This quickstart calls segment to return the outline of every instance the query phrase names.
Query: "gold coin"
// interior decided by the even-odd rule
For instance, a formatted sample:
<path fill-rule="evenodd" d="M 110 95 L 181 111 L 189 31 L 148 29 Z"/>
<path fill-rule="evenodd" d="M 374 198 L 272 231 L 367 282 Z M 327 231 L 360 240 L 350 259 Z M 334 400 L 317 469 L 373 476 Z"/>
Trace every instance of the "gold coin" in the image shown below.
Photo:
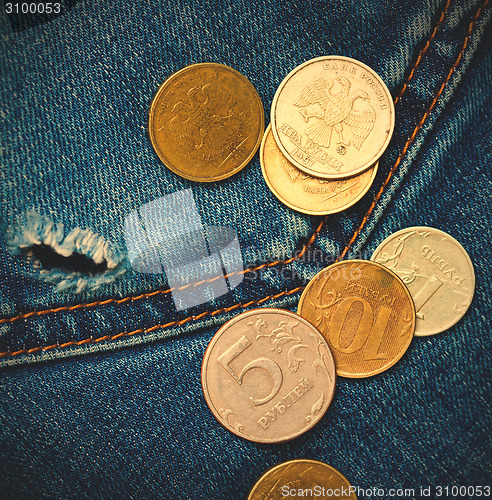
<path fill-rule="evenodd" d="M 295 210 L 309 215 L 325 215 L 339 212 L 348 208 L 360 200 L 369 189 L 376 175 L 378 163 L 358 176 L 346 179 L 332 180 L 314 177 L 300 170 L 287 160 L 278 147 L 274 139 L 269 125 L 265 133 L 260 149 L 260 159 L 263 176 L 266 183 L 272 192 L 282 203 Z"/>
<path fill-rule="evenodd" d="M 205 399 L 212 413 L 223 426 L 235 434 L 248 440 L 263 443 L 284 442 L 295 438 L 313 427 L 321 418 L 331 402 L 335 388 L 335 368 L 333 358 L 323 337 L 308 321 L 289 311 L 265 308 L 248 311 L 237 316 L 222 326 L 212 339 L 205 353 L 202 365 L 202 386 Z"/>
<path fill-rule="evenodd" d="M 351 486 L 347 479 L 333 467 L 318 461 L 303 459 L 299 459 L 282 463 L 268 470 L 256 483 L 248 496 L 248 500 L 276 500 L 296 498 L 310 498 L 338 500 L 358 500 L 355 494 L 356 488 Z"/>
<path fill-rule="evenodd" d="M 185 67 L 172 75 L 161 85 L 151 105 L 149 116 L 149 133 L 152 144 L 161 161 L 173 172 L 187 179 L 202 182 L 210 182 L 224 179 L 240 171 L 251 160 L 260 144 L 264 129 L 264 114 L 261 99 L 250 81 L 244 76 L 232 68 L 217 63 L 202 63 Z"/>
<path fill-rule="evenodd" d="M 289 161 L 308 174 L 318 177 L 336 179 L 354 176 L 374 165 L 386 148 L 393 133 L 395 117 L 393 101 L 390 92 L 382 80 L 371 68 L 353 59 L 337 56 L 326 56 L 310 60 L 294 69 L 281 83 L 274 97 L 271 112 L 272 131 L 279 148 Z"/>
<path fill-rule="evenodd" d="M 334 264 L 319 272 L 308 284 L 301 297 L 297 313 L 312 323 L 324 335 L 334 357 L 338 375 L 353 378 L 364 378 L 380 373 L 392 366 L 402 357 L 410 344 L 415 330 L 415 308 L 408 289 L 397 275 L 383 266 L 370 261 L 358 260 L 350 260 Z"/>
<path fill-rule="evenodd" d="M 471 304 L 475 286 L 475 278 L 473 265 L 466 251 L 461 244 L 445 232 L 429 227 L 411 227 L 396 232 L 383 241 L 375 251 L 371 259 L 394 271 L 407 286 L 414 300 L 417 318 L 415 336 L 426 336 L 436 334 L 447 330 L 461 319 Z"/>

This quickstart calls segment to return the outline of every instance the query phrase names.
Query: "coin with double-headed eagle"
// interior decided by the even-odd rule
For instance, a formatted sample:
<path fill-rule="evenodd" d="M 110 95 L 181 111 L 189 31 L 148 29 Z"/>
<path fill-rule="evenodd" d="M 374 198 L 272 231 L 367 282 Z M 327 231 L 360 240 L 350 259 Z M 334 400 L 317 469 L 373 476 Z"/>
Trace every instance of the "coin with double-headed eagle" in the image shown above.
<path fill-rule="evenodd" d="M 338 56 L 325 56 L 310 60 L 294 69 L 281 83 L 274 97 L 271 112 L 272 131 L 276 142 L 286 158 L 301 170 L 313 176 L 331 179 L 355 176 L 373 166 L 384 152 L 393 133 L 395 116 L 391 94 L 383 81 L 372 69 L 360 62 L 350 58 Z"/>
<path fill-rule="evenodd" d="M 230 67 L 215 63 L 201 63 L 188 66 L 170 76 L 160 87 L 151 105 L 149 116 L 149 133 L 152 144 L 160 160 L 173 172 L 187 179 L 200 182 L 210 182 L 224 179 L 238 172 L 249 163 L 260 145 L 264 129 L 264 113 L 261 99 L 251 82 L 244 76 Z"/>

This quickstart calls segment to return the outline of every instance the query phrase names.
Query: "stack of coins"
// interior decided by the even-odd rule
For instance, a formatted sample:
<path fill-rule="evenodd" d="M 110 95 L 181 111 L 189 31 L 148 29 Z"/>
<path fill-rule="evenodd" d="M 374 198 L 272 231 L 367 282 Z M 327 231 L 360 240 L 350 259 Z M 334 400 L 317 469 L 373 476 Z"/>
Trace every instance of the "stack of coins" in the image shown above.
<path fill-rule="evenodd" d="M 264 179 L 275 196 L 283 203 L 293 209 L 310 215 L 324 215 L 339 212 L 356 203 L 369 189 L 375 177 L 378 165 L 377 161 L 384 152 L 392 136 L 395 119 L 394 107 L 390 92 L 379 76 L 369 67 L 353 59 L 339 56 L 324 56 L 306 62 L 294 69 L 282 82 L 276 92 L 271 109 L 271 126 L 267 130 L 262 142 L 260 158 Z"/>
<path fill-rule="evenodd" d="M 415 335 L 424 336 L 441 332 L 452 326 L 464 315 L 472 300 L 475 284 L 473 265 L 465 250 L 454 238 L 439 230 L 426 227 L 412 227 L 396 232 L 380 244 L 370 260 L 349 260 L 336 263 L 316 274 L 306 287 L 300 299 L 297 314 L 279 309 L 257 309 L 240 314 L 224 325 L 213 338 L 206 351 L 202 366 L 202 387 L 207 404 L 219 422 L 236 435 L 255 442 L 272 443 L 290 440 L 309 430 L 323 417 L 333 397 L 336 377 L 362 378 L 379 374 L 394 365 L 405 353 Z M 355 498 L 355 490 L 340 472 L 321 462 L 299 459 L 278 465 L 267 471 L 252 488 L 248 500 L 318 494 L 319 498 Z"/>
<path fill-rule="evenodd" d="M 427 336 L 445 331 L 462 318 L 472 301 L 475 285 L 475 277 L 472 263 L 464 248 L 453 238 L 442 231 L 428 227 L 411 227 L 394 233 L 379 245 L 372 256 L 371 261 L 349 260 L 337 263 L 319 272 L 307 285 L 301 297 L 297 312 L 315 326 L 324 336 L 334 357 L 338 375 L 353 378 L 367 377 L 380 373 L 395 364 L 403 355 L 409 346 L 414 335 Z"/>
<path fill-rule="evenodd" d="M 260 97 L 249 80 L 234 69 L 218 63 L 201 63 L 188 66 L 173 74 L 158 89 L 149 112 L 149 137 L 158 157 L 170 170 L 184 178 L 198 182 L 212 182 L 225 179 L 237 173 L 250 162 L 262 141 L 260 158 L 263 175 L 268 186 L 281 202 L 298 211 L 314 215 L 323 215 L 338 212 L 357 202 L 369 189 L 377 172 L 378 160 L 388 145 L 394 128 L 394 107 L 389 91 L 379 76 L 367 66 L 355 60 L 339 56 L 324 56 L 306 62 L 293 70 L 277 89 L 271 109 L 271 124 L 264 135 L 264 114 Z"/>

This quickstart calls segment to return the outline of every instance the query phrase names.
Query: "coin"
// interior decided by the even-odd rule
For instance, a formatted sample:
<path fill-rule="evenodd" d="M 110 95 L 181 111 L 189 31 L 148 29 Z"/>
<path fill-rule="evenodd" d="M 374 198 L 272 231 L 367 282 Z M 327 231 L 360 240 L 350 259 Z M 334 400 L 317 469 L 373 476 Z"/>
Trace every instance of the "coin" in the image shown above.
<path fill-rule="evenodd" d="M 338 375 L 353 378 L 364 378 L 380 373 L 392 366 L 402 357 L 410 344 L 415 330 L 415 310 L 409 291 L 398 276 L 383 266 L 370 261 L 358 260 L 351 260 L 336 263 L 319 272 L 308 284 L 301 297 L 297 313 L 312 323 L 324 335 L 334 357 Z"/>
<path fill-rule="evenodd" d="M 397 274 L 407 286 L 414 300 L 417 316 L 415 336 L 427 336 L 442 332 L 448 329 L 461 319 L 471 304 L 475 286 L 475 277 L 472 262 L 462 245 L 447 233 L 430 227 L 410 227 L 392 234 L 379 245 L 370 259 L 383 265 Z"/>
<path fill-rule="evenodd" d="M 161 85 L 152 103 L 149 114 L 149 133 L 152 144 L 161 161 L 173 172 L 187 179 L 202 182 L 210 182 L 224 179 L 240 171 L 253 157 L 260 144 L 264 129 L 264 114 L 261 99 L 250 81 L 237 71 L 224 65 L 213 63 L 202 63 L 185 67 L 172 75 Z"/>
<path fill-rule="evenodd" d="M 313 59 L 297 67 L 283 80 L 275 94 L 271 110 L 272 131 L 276 142 L 287 159 L 304 172 L 317 177 L 336 179 L 354 176 L 374 165 L 386 148 L 393 132 L 395 117 L 393 101 L 386 85 L 374 71 L 363 63 L 350 58 L 338 56 L 326 56 Z"/>
<path fill-rule="evenodd" d="M 312 215 L 325 215 L 342 211 L 356 203 L 369 189 L 376 175 L 378 164 L 355 177 L 347 179 L 331 180 L 314 177 L 300 170 L 287 160 L 278 147 L 274 139 L 270 124 L 265 133 L 260 149 L 260 159 L 263 176 L 272 193 L 284 204 L 291 208 L 300 212 Z"/>
<path fill-rule="evenodd" d="M 299 459 L 279 464 L 266 472 L 256 483 L 248 496 L 248 500 L 276 500 L 303 497 L 324 499 L 357 500 L 355 493 L 356 488 L 351 486 L 347 479 L 339 472 L 331 466 L 315 460 Z"/>
<path fill-rule="evenodd" d="M 235 434 L 251 441 L 266 443 L 284 442 L 293 439 L 313 427 L 321 418 L 331 402 L 335 388 L 335 369 L 332 356 L 321 334 L 306 320 L 291 312 L 279 309 L 266 308 L 248 311 L 237 316 L 222 326 L 212 339 L 205 353 L 202 365 L 202 386 L 205 399 L 212 413 L 222 425 Z"/>

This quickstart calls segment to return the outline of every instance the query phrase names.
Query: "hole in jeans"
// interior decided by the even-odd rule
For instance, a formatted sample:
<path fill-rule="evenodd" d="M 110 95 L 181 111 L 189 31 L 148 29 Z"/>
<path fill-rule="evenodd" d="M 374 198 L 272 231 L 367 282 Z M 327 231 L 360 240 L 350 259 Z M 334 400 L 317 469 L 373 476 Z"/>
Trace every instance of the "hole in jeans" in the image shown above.
<path fill-rule="evenodd" d="M 111 283 L 117 278 L 126 272 L 126 254 L 113 246 L 102 236 L 89 229 L 75 228 L 65 235 L 64 226 L 60 223 L 56 224 L 50 219 L 35 212 L 29 212 L 25 217 L 25 221 L 15 228 L 11 227 L 7 233 L 7 241 L 8 249 L 12 255 L 25 259 L 31 264 L 30 269 L 23 269 L 28 273 L 46 282 L 54 284 L 57 291 L 79 292 L 96 289 L 103 285 Z"/>
<path fill-rule="evenodd" d="M 35 259 L 43 270 L 49 270 L 56 269 L 69 273 L 74 272 L 87 274 L 91 276 L 104 272 L 108 270 L 107 262 L 105 260 L 101 263 L 97 263 L 85 255 L 75 252 L 69 256 L 64 256 L 57 253 L 54 249 L 47 245 L 42 244 L 40 245 L 34 245 L 23 250 L 25 254 L 29 259 Z"/>

